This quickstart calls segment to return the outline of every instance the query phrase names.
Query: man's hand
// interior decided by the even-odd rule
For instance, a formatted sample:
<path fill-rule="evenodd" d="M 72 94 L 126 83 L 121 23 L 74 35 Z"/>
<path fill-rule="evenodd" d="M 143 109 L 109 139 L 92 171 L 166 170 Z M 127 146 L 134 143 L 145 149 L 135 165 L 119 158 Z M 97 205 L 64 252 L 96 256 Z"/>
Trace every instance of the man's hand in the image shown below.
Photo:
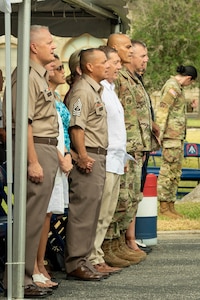
<path fill-rule="evenodd" d="M 29 163 L 28 168 L 28 178 L 33 182 L 37 184 L 38 183 L 44 182 L 43 181 L 44 177 L 43 170 L 40 164 L 38 163 L 40 162 L 36 162 L 32 163 Z"/>
<path fill-rule="evenodd" d="M 76 165 L 78 169 L 81 173 L 88 173 L 92 172 L 92 170 L 95 160 L 86 154 L 87 155 L 82 155 L 84 156 L 79 155 L 77 160 Z"/>

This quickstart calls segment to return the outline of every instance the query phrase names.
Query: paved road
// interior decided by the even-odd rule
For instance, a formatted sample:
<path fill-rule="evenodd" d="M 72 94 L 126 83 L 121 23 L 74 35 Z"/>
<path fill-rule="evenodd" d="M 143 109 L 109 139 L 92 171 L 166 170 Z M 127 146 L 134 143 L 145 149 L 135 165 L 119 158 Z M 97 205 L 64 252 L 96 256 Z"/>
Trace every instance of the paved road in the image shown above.
<path fill-rule="evenodd" d="M 123 270 L 121 273 L 109 277 L 109 278 L 99 282 L 65 281 L 65 274 L 57 272 L 56 277 L 61 280 L 60 286 L 49 299 L 91 300 L 95 299 L 100 300 L 121 300 L 125 299 L 144 300 L 184 300 L 191 299 L 200 300 L 200 231 L 189 232 L 185 232 L 158 233 L 158 244 L 153 247 L 152 253 L 150 253 L 145 261 L 136 266 L 132 266 Z"/>
<path fill-rule="evenodd" d="M 123 270 L 121 273 L 111 276 L 107 279 L 100 282 L 65 281 L 65 274 L 58 274 L 62 280 L 59 288 L 51 298 L 78 300 L 90 300 L 94 299 L 103 300 L 120 300 L 124 299 L 145 300 L 173 300 L 200 299 L 200 232 L 186 232 L 158 233 L 158 244 L 153 249 L 152 253 L 150 253 L 145 261 L 136 266 L 132 266 Z"/>

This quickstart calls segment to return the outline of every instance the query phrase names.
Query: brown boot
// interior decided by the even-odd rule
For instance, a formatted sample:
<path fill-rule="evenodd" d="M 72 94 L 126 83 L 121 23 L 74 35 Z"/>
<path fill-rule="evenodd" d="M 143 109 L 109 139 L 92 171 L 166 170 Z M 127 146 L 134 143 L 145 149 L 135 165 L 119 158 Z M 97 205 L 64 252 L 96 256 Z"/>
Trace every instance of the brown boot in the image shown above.
<path fill-rule="evenodd" d="M 143 251 L 141 250 L 137 251 L 132 249 L 127 245 L 125 235 L 123 232 L 120 236 L 119 242 L 119 246 L 122 251 L 124 252 L 124 251 L 128 253 L 133 257 L 139 259 L 141 261 L 145 260 L 147 256 L 147 254 Z"/>
<path fill-rule="evenodd" d="M 137 256 L 142 260 L 146 259 L 147 255 L 145 252 L 146 251 L 141 250 L 138 246 L 137 249 L 135 249 L 132 247 L 132 243 L 131 242 L 135 243 L 135 239 L 131 239 L 126 237 L 126 244 L 131 251 L 133 253 Z"/>
<path fill-rule="evenodd" d="M 102 245 L 102 249 L 104 253 L 104 259 L 107 264 L 113 267 L 117 267 L 122 268 L 127 267 L 131 265 L 129 261 L 124 259 L 122 259 L 118 257 L 113 253 L 112 248 L 112 240 L 104 240 L 103 244 Z"/>
<path fill-rule="evenodd" d="M 161 216 L 165 216 L 169 218 L 176 219 L 178 219 L 178 216 L 172 212 L 170 211 L 169 207 L 169 203 L 164 201 L 160 201 L 160 214 Z"/>
<path fill-rule="evenodd" d="M 171 201 L 170 203 L 169 201 L 169 210 L 179 218 L 184 218 L 184 216 L 178 213 L 175 209 L 174 205 L 175 203 Z"/>
<path fill-rule="evenodd" d="M 125 249 L 121 249 L 120 246 L 119 239 L 114 239 L 112 243 L 112 250 L 114 254 L 118 257 L 122 259 L 124 259 L 129 261 L 131 265 L 133 264 L 137 264 L 141 261 L 140 258 L 137 257 Z"/>

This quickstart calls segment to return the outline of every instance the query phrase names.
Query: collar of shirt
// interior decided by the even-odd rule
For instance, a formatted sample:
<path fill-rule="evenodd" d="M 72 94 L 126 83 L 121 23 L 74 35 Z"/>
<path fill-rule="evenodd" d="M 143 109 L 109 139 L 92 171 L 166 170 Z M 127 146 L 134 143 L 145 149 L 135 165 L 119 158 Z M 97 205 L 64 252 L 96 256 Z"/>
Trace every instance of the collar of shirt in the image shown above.
<path fill-rule="evenodd" d="M 125 78 L 127 79 L 131 77 L 137 84 L 139 80 L 133 73 L 132 73 L 124 66 L 123 65 L 122 69 L 119 70 L 119 74 L 120 74 Z"/>
<path fill-rule="evenodd" d="M 110 83 L 106 80 L 102 80 L 101 83 L 102 86 L 107 89 L 113 91 L 115 90 L 115 84 L 114 83 Z"/>
<path fill-rule="evenodd" d="M 175 77 L 176 76 L 172 76 L 171 74 L 170 79 L 175 81 L 177 85 L 177 86 L 182 92 L 182 86 L 181 85 Z"/>
<path fill-rule="evenodd" d="M 30 60 L 30 64 L 29 62 L 30 67 L 34 69 L 41 77 L 46 77 L 48 80 L 48 73 L 46 69 L 41 65 L 32 60 Z"/>
<path fill-rule="evenodd" d="M 102 86 L 99 84 L 93 79 L 88 75 L 87 74 L 83 74 L 82 76 L 89 84 L 97 93 L 101 94 L 102 92 Z"/>

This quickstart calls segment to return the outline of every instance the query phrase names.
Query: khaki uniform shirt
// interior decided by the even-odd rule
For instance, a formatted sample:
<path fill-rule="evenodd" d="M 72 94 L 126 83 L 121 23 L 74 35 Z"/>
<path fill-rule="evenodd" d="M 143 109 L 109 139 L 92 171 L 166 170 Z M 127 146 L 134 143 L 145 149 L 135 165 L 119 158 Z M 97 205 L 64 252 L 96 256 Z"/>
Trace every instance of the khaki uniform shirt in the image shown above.
<path fill-rule="evenodd" d="M 28 118 L 32 125 L 33 136 L 40 137 L 58 137 L 58 123 L 57 112 L 55 106 L 55 102 L 53 93 L 49 90 L 48 83 L 47 72 L 45 68 L 38 64 L 30 60 L 29 81 L 29 93 L 28 114 Z M 12 75 L 12 123 L 13 133 L 15 132 L 16 116 L 16 108 L 17 86 L 17 69 L 15 69 Z M 6 101 L 4 96 L 3 109 L 4 121 L 5 123 L 6 109 Z"/>
<path fill-rule="evenodd" d="M 69 96 L 69 109 L 71 116 L 70 127 L 78 126 L 84 130 L 85 138 L 85 147 L 98 147 L 107 148 L 108 144 L 107 124 L 106 117 L 107 117 L 105 107 L 103 102 L 101 98 L 102 86 L 92 79 L 92 78 L 85 74 L 83 74 L 82 78 L 78 82 L 74 84 L 73 88 Z"/>
<path fill-rule="evenodd" d="M 32 61 L 30 61 L 29 86 L 29 99 L 28 114 L 28 118 L 32 123 L 33 136 L 42 137 L 58 137 L 58 120 L 54 96 L 52 92 L 48 86 L 46 75 L 47 74 L 46 69 Z"/>
<path fill-rule="evenodd" d="M 186 106 L 186 101 L 182 91 L 181 87 L 176 79 L 172 75 L 171 78 L 166 82 L 161 91 L 161 97 L 159 106 L 156 113 L 156 121 L 160 128 L 160 140 L 167 139 L 173 139 L 184 140 L 186 132 L 186 116 L 185 112 Z"/>

